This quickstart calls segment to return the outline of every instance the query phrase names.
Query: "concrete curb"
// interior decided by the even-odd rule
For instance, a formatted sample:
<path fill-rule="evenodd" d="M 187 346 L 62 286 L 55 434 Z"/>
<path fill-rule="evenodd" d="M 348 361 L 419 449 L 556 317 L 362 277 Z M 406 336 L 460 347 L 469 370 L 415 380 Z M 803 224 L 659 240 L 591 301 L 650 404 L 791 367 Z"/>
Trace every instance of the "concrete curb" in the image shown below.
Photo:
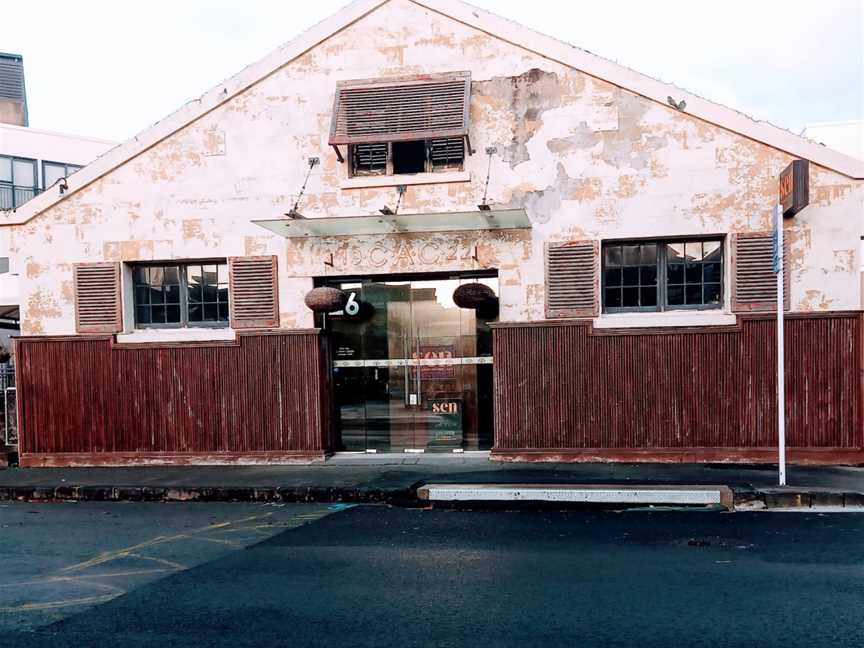
<path fill-rule="evenodd" d="M 263 502 L 286 503 L 380 503 L 404 506 L 428 506 L 429 502 L 418 497 L 418 489 L 426 484 L 421 482 L 406 488 L 333 487 L 302 486 L 298 487 L 259 486 L 253 487 L 95 486 L 0 486 L 0 501 L 53 502 L 76 501 L 105 502 Z M 864 492 L 829 489 L 772 489 L 732 488 L 732 510 L 744 511 L 788 509 L 804 509 L 820 507 L 841 508 L 864 508 Z"/>
<path fill-rule="evenodd" d="M 293 503 L 373 503 L 406 504 L 418 503 L 415 489 L 381 489 L 358 487 L 235 487 L 143 487 L 61 486 L 57 487 L 35 486 L 0 487 L 0 501 L 55 502 L 68 501 L 115 502 L 270 502 Z"/>

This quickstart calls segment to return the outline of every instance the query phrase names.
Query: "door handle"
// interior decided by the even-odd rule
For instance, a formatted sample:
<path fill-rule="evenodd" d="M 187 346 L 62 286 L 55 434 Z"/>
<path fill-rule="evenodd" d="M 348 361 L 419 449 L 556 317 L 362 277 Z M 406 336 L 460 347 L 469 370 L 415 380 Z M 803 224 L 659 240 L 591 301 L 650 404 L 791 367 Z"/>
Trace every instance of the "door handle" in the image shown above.
<path fill-rule="evenodd" d="M 416 355 L 417 359 L 415 383 L 417 396 L 417 404 L 418 406 L 422 405 L 422 382 L 421 377 L 422 363 L 421 365 L 422 358 L 420 350 L 420 339 L 418 335 L 416 339 Z"/>

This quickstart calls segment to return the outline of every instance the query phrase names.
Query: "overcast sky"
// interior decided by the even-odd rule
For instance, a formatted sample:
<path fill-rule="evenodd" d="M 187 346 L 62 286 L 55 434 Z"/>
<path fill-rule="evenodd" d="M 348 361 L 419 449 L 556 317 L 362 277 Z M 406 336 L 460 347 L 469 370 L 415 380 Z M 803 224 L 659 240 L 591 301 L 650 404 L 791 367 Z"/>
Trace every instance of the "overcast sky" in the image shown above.
<path fill-rule="evenodd" d="M 864 0 L 630 0 L 581 2 L 576 0 L 476 0 L 472 3 L 637 70 L 799 133 L 807 122 L 864 118 Z M 269 0 L 152 0 L 136 3 L 113 0 L 4 2 L 0 18 L 0 50 L 24 55 L 31 127 L 118 140 L 125 140 L 347 4 L 344 0 Z"/>

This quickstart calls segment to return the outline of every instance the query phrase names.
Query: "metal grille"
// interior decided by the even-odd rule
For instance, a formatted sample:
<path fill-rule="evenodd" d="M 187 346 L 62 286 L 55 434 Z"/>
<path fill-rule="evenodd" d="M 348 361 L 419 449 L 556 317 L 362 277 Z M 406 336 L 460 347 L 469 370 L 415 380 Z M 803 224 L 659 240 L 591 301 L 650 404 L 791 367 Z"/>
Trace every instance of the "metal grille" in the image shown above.
<path fill-rule="evenodd" d="M 230 259 L 230 278 L 231 290 L 230 303 L 232 318 L 233 328 L 265 328 L 278 326 L 279 318 L 277 287 L 277 266 L 275 257 L 239 257 Z"/>
<path fill-rule="evenodd" d="M 446 138 L 444 139 L 433 139 L 430 143 L 430 157 L 433 169 L 453 167 L 460 166 L 464 160 L 464 138 Z"/>
<path fill-rule="evenodd" d="M 0 390 L 2 390 L 2 410 L 0 413 L 3 417 L 2 424 L 3 441 L 5 445 L 10 446 L 16 445 L 18 440 L 17 430 L 16 403 L 15 369 L 13 365 L 4 365 L 0 367 Z"/>
<path fill-rule="evenodd" d="M 775 310 L 777 298 L 776 275 L 773 271 L 773 246 L 771 234 L 746 236 L 741 234 L 735 239 L 734 310 L 741 311 Z M 784 280 L 788 281 L 788 245 L 784 251 Z M 789 308 L 787 303 L 783 308 Z"/>
<path fill-rule="evenodd" d="M 25 98 L 25 92 L 23 66 L 23 61 L 19 56 L 0 55 L 0 98 L 15 101 L 24 102 Z"/>
<path fill-rule="evenodd" d="M 550 244 L 547 248 L 546 268 L 547 300 L 547 316 L 551 318 L 566 317 L 592 316 L 596 314 L 597 298 L 597 244 L 593 240 L 560 244 Z"/>
<path fill-rule="evenodd" d="M 359 144 L 354 147 L 354 159 L 353 172 L 358 175 L 364 175 L 384 173 L 386 171 L 388 147 L 387 143 L 380 143 L 378 144 Z"/>
<path fill-rule="evenodd" d="M 395 79 L 352 81 L 341 82 L 337 87 L 330 141 L 330 145 L 370 143 L 463 136 L 467 135 L 468 99 L 470 92 L 470 72 L 460 72 L 438 75 L 426 75 Z"/>
<path fill-rule="evenodd" d="M 76 321 L 78 333 L 116 333 L 122 329 L 120 299 L 119 265 L 115 263 L 78 264 L 75 268 Z"/>

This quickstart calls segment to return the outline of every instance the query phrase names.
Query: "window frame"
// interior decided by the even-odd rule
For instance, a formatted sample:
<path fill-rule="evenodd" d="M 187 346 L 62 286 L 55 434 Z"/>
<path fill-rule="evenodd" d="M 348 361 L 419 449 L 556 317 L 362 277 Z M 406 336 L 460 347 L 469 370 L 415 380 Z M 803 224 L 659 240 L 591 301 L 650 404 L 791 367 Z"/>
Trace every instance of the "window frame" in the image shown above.
<path fill-rule="evenodd" d="M 633 313 L 665 313 L 677 311 L 711 311 L 724 310 L 726 306 L 726 275 L 728 264 L 726 257 L 727 251 L 727 237 L 723 235 L 708 235 L 704 236 L 685 236 L 648 239 L 603 240 L 600 247 L 600 291 L 601 313 L 606 314 Z M 719 299 L 716 304 L 679 304 L 669 305 L 668 300 L 668 282 L 667 277 L 668 255 L 668 245 L 673 244 L 700 243 L 715 242 L 720 244 L 720 290 Z M 608 307 L 606 296 L 606 247 L 653 244 L 657 246 L 656 262 L 657 278 L 657 306 L 615 307 Z M 705 284 L 704 275 L 701 284 Z"/>
<path fill-rule="evenodd" d="M 40 193 L 39 184 L 39 171 L 36 159 L 11 155 L 4 155 L 0 154 L 0 158 L 9 160 L 10 164 L 10 173 L 11 181 L 0 180 L 0 187 L 7 187 L 11 189 L 12 197 L 11 209 L 17 209 Z M 29 162 L 33 170 L 33 186 L 16 184 L 14 162 Z M 22 202 L 18 203 L 16 199 L 16 189 L 28 189 L 33 191 L 33 195 Z"/>
<path fill-rule="evenodd" d="M 51 166 L 64 167 L 64 178 L 67 178 L 77 171 L 84 167 L 81 165 L 62 162 L 51 160 L 41 160 L 41 172 L 42 192 L 53 185 L 47 185 L 45 180 L 46 176 L 46 166 Z M 70 173 L 70 167 L 72 170 Z"/>
<path fill-rule="evenodd" d="M 393 141 L 381 142 L 348 145 L 348 154 L 345 159 L 348 167 L 348 176 L 352 178 L 359 177 L 415 176 L 419 173 L 405 173 L 399 174 L 394 172 L 393 149 Z M 465 160 L 468 150 L 468 145 L 464 137 L 436 137 L 406 141 L 423 141 L 425 150 L 425 162 L 424 169 L 421 173 L 443 173 L 457 171 L 463 171 L 465 166 Z M 366 145 L 386 145 L 386 158 L 384 170 L 370 172 L 358 171 L 355 165 L 357 147 Z M 433 163 L 432 153 L 433 149 L 433 142 L 441 140 L 449 140 L 452 139 L 462 139 L 462 156 L 460 161 L 456 164 L 441 165 L 437 166 Z"/>
<path fill-rule="evenodd" d="M 230 267 L 227 259 L 207 259 L 203 260 L 192 260 L 157 262 L 140 262 L 130 263 L 133 320 L 134 330 L 166 329 L 171 330 L 191 328 L 196 329 L 222 329 L 231 327 L 231 314 Z M 180 295 L 180 322 L 174 323 L 143 323 L 139 321 L 138 312 L 137 289 L 141 284 L 137 283 L 135 278 L 136 270 L 143 268 L 167 268 L 175 266 L 178 270 Z M 187 271 L 189 267 L 208 265 L 225 266 L 227 280 L 227 300 L 228 319 L 224 321 L 210 321 L 198 322 L 189 320 L 189 307 Z"/>

